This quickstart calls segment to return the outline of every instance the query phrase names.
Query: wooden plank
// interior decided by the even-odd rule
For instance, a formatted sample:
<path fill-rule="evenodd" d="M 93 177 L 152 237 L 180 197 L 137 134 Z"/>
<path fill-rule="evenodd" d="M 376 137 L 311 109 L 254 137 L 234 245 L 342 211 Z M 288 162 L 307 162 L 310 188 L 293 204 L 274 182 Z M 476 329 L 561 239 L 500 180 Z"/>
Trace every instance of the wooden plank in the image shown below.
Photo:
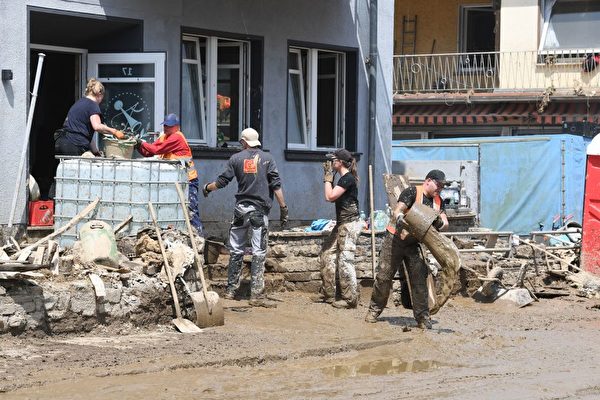
<path fill-rule="evenodd" d="M 47 247 L 46 256 L 44 259 L 43 264 L 51 264 L 52 259 L 55 251 L 58 250 L 58 244 L 57 242 L 53 240 L 49 240 L 47 244 Z"/>
<path fill-rule="evenodd" d="M 26 249 L 28 248 L 21 250 L 21 252 L 18 257 L 17 260 L 22 262 L 27 260 L 31 254 L 32 250 L 33 249 Z"/>
<path fill-rule="evenodd" d="M 0 264 L 0 271 L 11 272 L 21 272 L 32 271 L 46 268 L 50 268 L 48 265 L 38 264 L 27 264 L 15 263 L 13 264 Z"/>
<path fill-rule="evenodd" d="M 114 228 L 114 232 L 115 234 L 117 233 L 125 227 L 133 220 L 133 216 L 131 215 L 130 214 L 127 218 L 120 223 Z"/>
<path fill-rule="evenodd" d="M 97 301 L 103 302 L 106 296 L 106 293 L 105 286 L 102 280 L 98 275 L 92 273 L 88 275 L 88 276 L 94 288 L 95 293 Z"/>
<path fill-rule="evenodd" d="M 43 247 L 38 247 L 34 254 L 33 264 L 42 264 L 46 248 L 42 246 Z"/>
<path fill-rule="evenodd" d="M 57 246 L 52 257 L 51 262 L 52 270 L 51 270 L 53 275 L 57 275 L 59 274 L 59 270 L 60 248 Z"/>

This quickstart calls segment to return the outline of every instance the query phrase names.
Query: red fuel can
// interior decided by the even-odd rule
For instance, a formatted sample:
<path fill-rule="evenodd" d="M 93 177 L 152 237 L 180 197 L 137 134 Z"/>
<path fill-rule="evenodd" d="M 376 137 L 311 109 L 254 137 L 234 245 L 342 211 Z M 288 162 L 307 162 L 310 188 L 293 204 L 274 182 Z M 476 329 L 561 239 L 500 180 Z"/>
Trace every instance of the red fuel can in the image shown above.
<path fill-rule="evenodd" d="M 30 226 L 54 226 L 54 203 L 53 199 L 48 201 L 33 201 L 29 202 L 28 213 L 29 217 L 28 224 Z"/>

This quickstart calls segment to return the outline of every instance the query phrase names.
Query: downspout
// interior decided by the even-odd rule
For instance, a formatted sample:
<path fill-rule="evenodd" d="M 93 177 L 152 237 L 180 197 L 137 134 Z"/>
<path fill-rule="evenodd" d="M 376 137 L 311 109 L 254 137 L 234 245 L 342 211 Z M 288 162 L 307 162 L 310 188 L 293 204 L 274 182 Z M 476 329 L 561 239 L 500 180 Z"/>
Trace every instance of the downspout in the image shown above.
<path fill-rule="evenodd" d="M 369 120 L 368 143 L 368 165 L 373 165 L 375 161 L 375 141 L 377 133 L 376 129 L 377 109 L 376 105 L 377 89 L 377 70 L 378 60 L 377 33 L 378 27 L 377 8 L 377 0 L 370 0 L 369 14 L 370 20 L 369 47 L 369 57 L 367 61 L 369 73 Z"/>

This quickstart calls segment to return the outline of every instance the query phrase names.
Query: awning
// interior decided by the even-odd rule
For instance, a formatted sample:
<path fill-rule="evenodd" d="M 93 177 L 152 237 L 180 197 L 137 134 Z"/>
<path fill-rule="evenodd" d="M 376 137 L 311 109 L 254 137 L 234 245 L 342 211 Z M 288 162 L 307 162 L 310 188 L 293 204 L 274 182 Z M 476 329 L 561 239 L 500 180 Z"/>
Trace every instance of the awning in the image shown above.
<path fill-rule="evenodd" d="M 598 123 L 600 115 L 600 103 L 574 102 L 550 102 L 544 111 L 540 114 L 537 103 L 511 103 L 475 104 L 456 103 L 452 104 L 403 105 L 399 104 L 394 105 L 393 126 L 422 125 L 430 126 L 443 125 L 528 125 L 560 126 L 565 122 L 569 123 L 576 122 L 589 122 Z"/>

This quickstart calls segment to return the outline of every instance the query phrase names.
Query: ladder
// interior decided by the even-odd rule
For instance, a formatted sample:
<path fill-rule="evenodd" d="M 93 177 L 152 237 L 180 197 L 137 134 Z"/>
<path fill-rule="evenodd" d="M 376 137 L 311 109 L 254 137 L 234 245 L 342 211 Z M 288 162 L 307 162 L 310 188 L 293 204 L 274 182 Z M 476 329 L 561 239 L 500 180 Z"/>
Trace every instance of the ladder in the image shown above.
<path fill-rule="evenodd" d="M 402 35 L 400 53 L 404 55 L 409 54 L 416 54 L 416 45 L 417 23 L 417 14 L 412 19 L 406 16 L 403 16 L 402 23 Z"/>

